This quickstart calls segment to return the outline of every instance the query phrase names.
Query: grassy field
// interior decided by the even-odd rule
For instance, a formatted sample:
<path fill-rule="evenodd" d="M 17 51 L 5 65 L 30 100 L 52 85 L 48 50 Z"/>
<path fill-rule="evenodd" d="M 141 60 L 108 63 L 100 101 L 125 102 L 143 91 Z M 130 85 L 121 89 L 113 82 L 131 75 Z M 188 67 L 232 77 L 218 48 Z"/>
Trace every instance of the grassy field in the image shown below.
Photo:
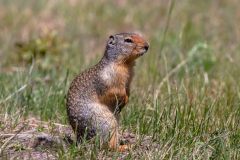
<path fill-rule="evenodd" d="M 39 159 L 156 159 L 240 159 L 240 35 L 240 4 L 238 0 L 221 0 L 215 1 L 203 0 L 199 1 L 189 0 L 173 1 L 162 0 L 146 1 L 129 1 L 123 0 L 111 1 L 103 0 L 99 1 L 75 0 L 60 1 L 48 0 L 35 1 L 27 0 L 0 0 L 0 159 L 21 158 L 17 156 Z M 54 147 L 46 148 L 42 147 L 32 148 L 16 141 L 16 134 L 46 132 L 53 135 L 63 136 L 64 131 L 58 129 L 68 126 L 65 104 L 65 96 L 71 81 L 78 73 L 97 63 L 102 56 L 108 36 L 115 33 L 133 31 L 142 32 L 150 44 L 150 51 L 137 61 L 129 103 L 122 111 L 120 120 L 121 132 L 133 135 L 134 144 L 130 151 L 123 153 L 112 152 L 99 148 L 97 141 L 85 143 L 80 146 L 70 145 L 58 145 Z"/>

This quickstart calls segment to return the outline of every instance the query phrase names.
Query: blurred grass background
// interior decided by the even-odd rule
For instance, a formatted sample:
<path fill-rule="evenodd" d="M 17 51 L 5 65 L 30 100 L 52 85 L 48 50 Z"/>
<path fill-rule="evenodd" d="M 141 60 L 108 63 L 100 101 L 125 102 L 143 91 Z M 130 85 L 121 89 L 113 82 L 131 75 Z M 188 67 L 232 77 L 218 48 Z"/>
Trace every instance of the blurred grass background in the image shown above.
<path fill-rule="evenodd" d="M 114 1 L 102 0 L 98 1 L 86 0 L 79 1 L 75 0 L 49 0 L 34 1 L 26 0 L 0 0 L 0 112 L 1 120 L 0 128 L 5 129 L 4 120 L 11 120 L 13 126 L 22 118 L 36 117 L 42 120 L 68 124 L 65 107 L 65 96 L 70 82 L 78 73 L 97 63 L 104 51 L 107 38 L 110 34 L 135 31 L 143 33 L 150 44 L 149 53 L 138 59 L 135 69 L 135 75 L 132 85 L 130 101 L 121 114 L 121 126 L 123 130 L 128 130 L 138 135 L 148 135 L 159 145 L 158 149 L 152 148 L 143 151 L 133 150 L 127 157 L 131 159 L 137 156 L 139 151 L 144 159 L 238 159 L 240 154 L 240 130 L 239 126 L 240 118 L 240 53 L 240 28 L 240 5 L 238 0 L 199 1 L 189 0 L 174 1 L 160 0 L 146 1 L 148 0 L 135 1 L 118 0 Z M 69 152 L 70 156 L 74 157 L 76 153 Z M 89 153 L 81 153 L 82 157 Z"/>

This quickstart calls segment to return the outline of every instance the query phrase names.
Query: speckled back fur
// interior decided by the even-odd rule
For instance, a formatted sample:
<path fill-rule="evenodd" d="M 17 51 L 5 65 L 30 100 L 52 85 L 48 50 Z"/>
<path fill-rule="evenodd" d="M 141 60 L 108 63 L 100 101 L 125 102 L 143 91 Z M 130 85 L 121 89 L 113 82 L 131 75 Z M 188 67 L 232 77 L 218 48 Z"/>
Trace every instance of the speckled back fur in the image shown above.
<path fill-rule="evenodd" d="M 98 64 L 78 75 L 71 83 L 67 96 L 67 112 L 71 126 L 76 133 L 79 141 L 85 136 L 88 140 L 98 134 L 99 134 L 103 141 L 107 142 L 113 133 L 113 132 L 117 132 L 118 124 L 118 115 L 123 107 L 127 104 L 130 91 L 130 84 L 132 79 L 133 73 L 134 60 L 145 53 L 148 48 L 148 44 L 142 37 L 137 34 L 131 33 L 121 33 L 109 37 L 103 57 Z"/>

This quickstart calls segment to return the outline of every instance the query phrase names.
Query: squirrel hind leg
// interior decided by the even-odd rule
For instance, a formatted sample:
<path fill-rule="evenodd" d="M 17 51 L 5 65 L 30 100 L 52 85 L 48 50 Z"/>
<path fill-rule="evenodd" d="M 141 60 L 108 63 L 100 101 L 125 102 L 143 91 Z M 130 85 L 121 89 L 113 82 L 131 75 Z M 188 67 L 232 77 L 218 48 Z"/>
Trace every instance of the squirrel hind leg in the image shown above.
<path fill-rule="evenodd" d="M 83 106 L 80 113 L 77 115 L 79 116 L 71 119 L 77 119 L 77 122 L 73 121 L 72 122 L 71 124 L 77 135 L 77 139 L 78 143 L 81 143 L 84 139 L 89 140 L 96 136 L 99 136 L 100 140 L 100 142 L 104 148 L 106 147 L 110 149 L 115 151 L 122 152 L 126 151 L 129 147 L 126 146 L 128 145 L 119 145 L 119 141 L 118 124 L 117 118 L 108 108 L 108 107 L 98 103 L 91 103 Z"/>
<path fill-rule="evenodd" d="M 95 131 L 95 135 L 101 136 L 100 137 L 100 141 L 101 139 L 102 144 L 107 145 L 111 148 L 117 148 L 119 142 L 118 137 L 118 124 L 117 119 L 113 113 L 108 109 L 108 107 L 98 103 L 93 103 L 91 104 L 87 104 L 90 105 L 88 108 L 89 115 L 86 114 L 84 115 L 88 117 L 85 117 L 86 123 L 88 127 Z M 92 133 L 88 133 L 86 134 L 90 134 Z"/>

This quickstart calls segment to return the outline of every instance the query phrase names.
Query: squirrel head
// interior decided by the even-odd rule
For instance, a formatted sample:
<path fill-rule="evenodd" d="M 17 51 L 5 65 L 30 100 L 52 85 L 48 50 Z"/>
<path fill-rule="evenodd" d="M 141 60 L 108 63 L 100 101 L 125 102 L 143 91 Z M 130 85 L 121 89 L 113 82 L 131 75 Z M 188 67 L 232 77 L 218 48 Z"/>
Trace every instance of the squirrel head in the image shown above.
<path fill-rule="evenodd" d="M 105 58 L 111 61 L 123 63 L 133 62 L 135 59 L 147 52 L 148 48 L 149 48 L 149 44 L 145 41 L 143 37 L 138 34 L 134 33 L 121 33 L 119 34 L 111 35 L 108 40 L 107 43 L 105 52 L 104 57 Z"/>

